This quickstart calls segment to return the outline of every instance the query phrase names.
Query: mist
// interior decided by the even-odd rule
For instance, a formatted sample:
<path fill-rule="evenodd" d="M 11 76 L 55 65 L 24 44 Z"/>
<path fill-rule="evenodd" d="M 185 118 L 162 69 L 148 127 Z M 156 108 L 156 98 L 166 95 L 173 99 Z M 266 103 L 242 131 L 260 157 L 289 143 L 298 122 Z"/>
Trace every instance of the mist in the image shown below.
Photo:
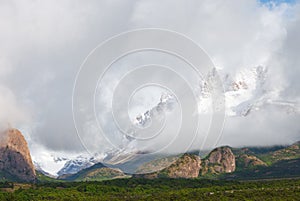
<path fill-rule="evenodd" d="M 176 1 L 171 0 L 163 1 L 149 1 L 145 0 L 133 1 L 125 0 L 103 1 L 13 1 L 5 0 L 0 2 L 0 125 L 4 128 L 8 123 L 21 130 L 27 139 L 34 158 L 38 159 L 38 153 L 45 152 L 59 154 L 68 154 L 85 153 L 86 151 L 79 138 L 74 123 L 72 113 L 72 95 L 75 79 L 81 65 L 89 53 L 99 44 L 110 37 L 125 31 L 142 28 L 158 28 L 167 29 L 181 33 L 192 39 L 207 52 L 217 68 L 225 72 L 233 75 L 241 70 L 261 66 L 268 68 L 268 75 L 266 87 L 279 100 L 291 101 L 296 103 L 300 102 L 300 60 L 299 56 L 300 48 L 300 3 L 277 3 L 273 2 L 263 3 L 255 0 L 243 1 L 236 0 L 228 1 L 219 0 L 213 1 L 204 0 Z M 222 137 L 218 144 L 235 146 L 288 144 L 300 139 L 299 113 L 288 114 L 280 108 L 272 106 L 267 106 L 260 110 L 252 112 L 247 117 L 227 117 L 224 125 Z M 114 83 L 119 82 L 118 77 L 123 72 L 116 68 L 107 79 L 113 83 L 108 83 L 103 92 L 99 94 L 103 112 L 107 109 Z M 148 57 L 139 57 L 126 60 L 122 65 L 129 65 L 141 59 L 147 62 Z M 95 146 L 103 147 L 103 152 L 110 148 L 104 139 L 100 139 Z M 91 133 L 97 133 L 94 122 L 90 122 L 89 127 Z M 110 130 L 112 122 L 104 118 L 105 127 Z M 160 98 L 156 96 L 150 104 L 154 104 Z M 150 108 L 139 107 L 139 111 Z M 162 61 L 166 58 L 158 58 L 157 61 Z"/>

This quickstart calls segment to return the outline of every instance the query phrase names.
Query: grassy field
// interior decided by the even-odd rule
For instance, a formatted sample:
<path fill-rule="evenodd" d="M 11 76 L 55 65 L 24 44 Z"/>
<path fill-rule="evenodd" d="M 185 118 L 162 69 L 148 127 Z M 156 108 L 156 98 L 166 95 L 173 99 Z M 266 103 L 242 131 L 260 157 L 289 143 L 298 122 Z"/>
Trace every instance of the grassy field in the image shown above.
<path fill-rule="evenodd" d="M 300 179 L 294 179 L 251 181 L 228 181 L 196 179 L 156 179 L 152 180 L 142 179 L 117 179 L 108 181 L 96 182 L 60 182 L 62 183 L 52 182 L 32 185 L 22 184 L 4 183 L 0 184 L 1 188 L 0 195 L 0 200 L 78 200 L 300 200 Z"/>

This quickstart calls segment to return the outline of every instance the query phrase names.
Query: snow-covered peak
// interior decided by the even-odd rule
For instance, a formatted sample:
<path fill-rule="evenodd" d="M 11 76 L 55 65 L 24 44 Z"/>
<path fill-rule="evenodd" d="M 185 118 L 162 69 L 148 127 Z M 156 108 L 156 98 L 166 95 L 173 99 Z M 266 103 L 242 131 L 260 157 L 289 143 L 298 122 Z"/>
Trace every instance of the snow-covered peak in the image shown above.
<path fill-rule="evenodd" d="M 154 107 L 141 114 L 138 115 L 133 123 L 137 126 L 141 126 L 143 127 L 148 126 L 151 121 L 151 118 L 154 118 L 161 114 L 163 112 L 170 111 L 174 105 L 174 104 L 176 101 L 175 96 L 169 93 L 162 93 L 159 103 Z"/>
<path fill-rule="evenodd" d="M 161 96 L 157 105 L 141 114 L 139 114 L 133 122 L 134 125 L 130 128 L 128 130 L 126 134 L 124 134 L 124 138 L 122 146 L 117 150 L 111 150 L 110 152 L 106 153 L 107 155 L 103 161 L 109 164 L 114 164 L 123 163 L 135 157 L 137 153 L 140 153 L 140 150 L 136 149 L 136 137 L 139 137 L 138 134 L 139 129 L 142 129 L 150 125 L 153 119 L 157 118 L 161 118 L 165 112 L 171 112 L 174 106 L 177 102 L 175 96 L 169 93 L 164 92 Z"/>
<path fill-rule="evenodd" d="M 226 116 L 245 116 L 250 114 L 253 109 L 258 110 L 266 105 L 275 105 L 278 107 L 285 108 L 289 111 L 298 111 L 299 109 L 298 104 L 294 101 L 279 101 L 279 89 L 272 87 L 267 86 L 266 83 L 268 76 L 268 69 L 262 66 L 252 68 L 248 69 L 244 69 L 234 74 L 225 74 L 222 70 L 218 70 L 223 86 L 226 106 Z M 211 84 L 211 80 L 215 79 L 216 73 L 216 69 L 212 69 L 214 70 L 208 74 L 205 79 L 200 82 L 199 113 L 207 113 L 211 112 L 211 91 L 213 86 Z"/>
<path fill-rule="evenodd" d="M 268 69 L 261 66 L 242 70 L 233 74 L 229 74 L 220 69 L 214 69 L 199 83 L 198 98 L 199 113 L 207 113 L 211 112 L 211 93 L 213 81 L 217 74 L 220 76 L 224 90 L 226 113 L 226 117 L 239 118 L 249 115 L 253 112 L 271 106 L 291 114 L 300 113 L 300 106 L 298 102 L 294 100 L 282 100 L 279 95 L 281 90 L 273 86 L 268 85 Z M 39 152 L 38 158 L 32 158 L 41 163 L 36 163 L 36 167 L 47 172 L 54 175 L 73 174 L 98 162 L 106 162 L 112 164 L 123 163 L 133 158 L 140 150 L 137 149 L 135 137 L 138 137 L 138 129 L 142 129 L 150 125 L 153 118 L 160 118 L 166 112 L 170 112 L 177 102 L 176 98 L 171 94 L 167 93 L 163 93 L 159 99 L 157 105 L 136 116 L 133 122 L 134 126 L 128 129 L 130 134 L 124 134 L 122 145 L 117 149 L 110 150 L 99 157 L 83 156 L 69 157 L 59 157 L 49 156 L 49 153 Z"/>
<path fill-rule="evenodd" d="M 83 169 L 90 167 L 100 161 L 100 160 L 94 157 L 83 156 L 81 155 L 73 159 L 67 161 L 63 167 L 63 168 L 58 171 L 57 174 L 58 175 L 60 176 L 66 174 L 74 174 L 78 172 Z"/>

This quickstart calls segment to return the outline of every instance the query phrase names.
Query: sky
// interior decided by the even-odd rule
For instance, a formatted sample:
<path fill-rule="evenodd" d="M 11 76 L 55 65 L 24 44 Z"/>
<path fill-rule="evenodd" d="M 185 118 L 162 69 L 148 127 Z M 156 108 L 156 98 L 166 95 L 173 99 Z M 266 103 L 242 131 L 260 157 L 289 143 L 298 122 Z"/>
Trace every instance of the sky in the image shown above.
<path fill-rule="evenodd" d="M 170 30 L 180 33 L 190 38 L 205 50 L 216 67 L 224 72 L 234 75 L 243 70 L 259 66 L 268 68 L 268 76 L 267 87 L 272 93 L 276 93 L 276 100 L 284 101 L 299 102 L 300 98 L 299 78 L 300 74 L 300 60 L 299 56 L 300 48 L 300 3 L 296 1 L 217 0 L 213 1 L 206 0 L 200 1 L 196 0 L 180 1 L 169 0 L 163 1 L 153 0 L 105 0 L 71 1 L 67 0 L 59 1 L 26 1 L 0 0 L 0 119 L 1 127 L 5 127 L 9 124 L 21 130 L 27 139 L 34 159 L 42 160 L 52 153 L 62 156 L 66 154 L 78 154 L 86 151 L 79 138 L 74 124 L 72 110 L 72 94 L 76 77 L 82 63 L 90 53 L 94 49 L 102 42 L 113 36 L 129 30 L 145 28 L 158 28 Z M 246 117 L 226 119 L 220 144 L 228 144 L 234 146 L 288 144 L 300 139 L 299 113 L 289 115 L 276 108 L 269 106 Z M 103 104 L 109 102 L 106 98 L 110 96 L 113 84 L 107 83 L 107 87 L 98 94 Z M 111 73 L 111 82 L 118 82 L 122 72 L 116 67 Z M 153 91 L 154 95 L 139 101 L 146 102 L 147 108 L 160 99 L 152 97 L 158 95 Z M 123 61 L 119 64 L 125 66 L 130 62 L 139 63 L 137 59 L 144 58 L 138 56 Z M 104 140 L 98 143 L 105 150 L 110 148 Z M 97 133 L 97 129 L 93 131 L 95 125 L 90 125 L 91 132 Z M 108 122 L 105 127 L 109 129 L 112 122 Z M 166 58 L 160 58 L 156 61 L 162 61 Z M 146 61 L 150 58 L 144 57 Z"/>
<path fill-rule="evenodd" d="M 292 4 L 296 2 L 295 0 L 260 0 L 260 2 L 264 3 L 268 3 L 273 2 L 277 4 L 283 3 L 287 3 Z"/>

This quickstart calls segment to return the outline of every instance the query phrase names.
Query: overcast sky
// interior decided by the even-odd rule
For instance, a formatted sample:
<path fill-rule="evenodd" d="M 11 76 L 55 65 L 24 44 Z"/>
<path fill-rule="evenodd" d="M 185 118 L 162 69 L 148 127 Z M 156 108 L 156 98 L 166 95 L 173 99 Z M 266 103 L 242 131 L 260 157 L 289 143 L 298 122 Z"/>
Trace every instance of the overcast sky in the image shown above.
<path fill-rule="evenodd" d="M 240 70 L 260 66 L 269 68 L 269 87 L 276 89 L 281 100 L 300 102 L 300 85 L 299 81 L 300 71 L 300 4 L 296 1 L 263 1 L 264 3 L 254 0 L 241 1 L 237 0 L 205 0 L 201 1 L 195 0 L 180 1 L 168 0 L 163 1 L 155 0 L 95 0 L 81 1 L 77 0 L 29 1 L 0 0 L 0 123 L 4 126 L 8 123 L 22 130 L 32 149 L 38 146 L 47 150 L 79 152 L 84 150 L 76 133 L 72 116 L 72 92 L 76 75 L 80 66 L 89 53 L 100 43 L 112 36 L 128 30 L 140 28 L 161 28 L 176 31 L 189 37 L 206 51 L 216 66 L 226 72 L 234 74 Z M 286 115 L 270 106 L 261 112 L 256 112 L 242 119 L 228 119 L 224 128 L 224 133 L 220 144 L 229 144 L 233 146 L 250 145 L 269 145 L 283 143 L 290 143 L 300 139 L 299 114 Z"/>

